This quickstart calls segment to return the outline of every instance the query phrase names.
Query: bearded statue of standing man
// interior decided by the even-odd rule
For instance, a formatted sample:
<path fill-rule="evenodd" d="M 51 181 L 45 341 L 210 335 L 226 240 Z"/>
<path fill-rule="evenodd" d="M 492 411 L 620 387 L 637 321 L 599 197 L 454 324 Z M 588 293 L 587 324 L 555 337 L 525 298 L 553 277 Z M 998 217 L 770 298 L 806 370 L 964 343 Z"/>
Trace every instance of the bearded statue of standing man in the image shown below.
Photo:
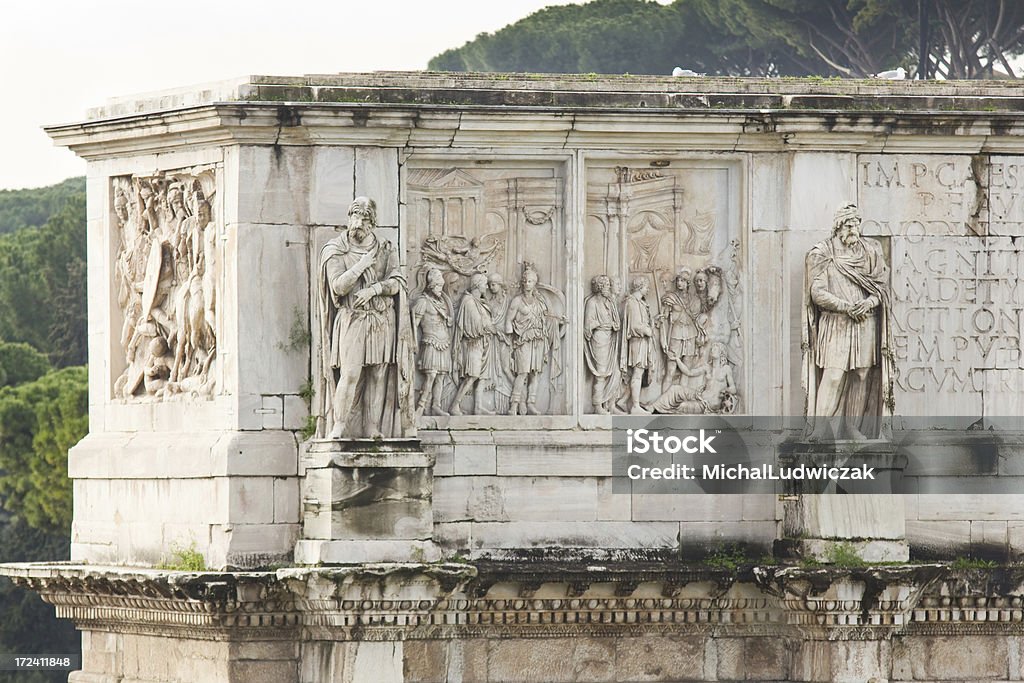
<path fill-rule="evenodd" d="M 403 311 L 408 315 L 405 297 L 406 284 L 396 246 L 376 235 L 376 203 L 371 199 L 359 196 L 350 204 L 347 229 L 325 245 L 320 254 L 318 299 L 321 340 L 321 369 L 318 395 L 327 438 L 391 438 L 409 435 L 412 429 L 408 401 L 411 351 L 402 342 L 406 335 L 401 319 Z"/>
<path fill-rule="evenodd" d="M 860 237 L 861 217 L 856 205 L 847 202 L 836 211 L 831 238 L 817 244 L 808 252 L 805 262 L 804 306 L 805 318 L 802 348 L 804 356 L 804 383 L 807 394 L 806 411 L 813 425 L 809 438 L 816 440 L 832 437 L 859 440 L 882 437 L 883 417 L 892 415 L 894 408 L 893 390 L 894 372 L 890 325 L 891 295 L 888 267 L 879 241 Z"/>

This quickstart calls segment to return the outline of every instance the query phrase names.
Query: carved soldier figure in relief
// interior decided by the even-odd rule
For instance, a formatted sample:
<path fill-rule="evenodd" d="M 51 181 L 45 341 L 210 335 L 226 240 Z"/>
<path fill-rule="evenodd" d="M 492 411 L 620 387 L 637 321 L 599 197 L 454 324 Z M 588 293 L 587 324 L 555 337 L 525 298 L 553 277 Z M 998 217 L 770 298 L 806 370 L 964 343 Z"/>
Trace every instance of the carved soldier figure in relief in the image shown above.
<path fill-rule="evenodd" d="M 174 361 L 170 378 L 172 382 L 194 383 L 187 380 L 192 374 L 205 378 L 212 359 L 216 341 L 213 326 L 213 285 L 212 274 L 207 271 L 213 260 L 213 248 L 206 243 L 214 233 L 211 224 L 211 212 L 209 204 L 205 199 L 200 198 L 197 203 L 196 214 L 184 220 L 180 226 L 181 238 L 175 259 L 180 268 L 186 273 L 177 292 L 174 303 L 177 334 Z M 210 299 L 209 307 L 206 302 L 208 294 Z"/>
<path fill-rule="evenodd" d="M 654 348 L 652 320 L 649 307 L 645 297 L 649 288 L 648 281 L 642 277 L 636 277 L 631 281 L 630 294 L 626 297 L 622 325 L 622 343 L 620 351 L 620 366 L 628 380 L 628 392 L 619 406 L 631 414 L 644 414 L 648 412 L 640 404 L 644 375 L 652 371 L 654 362 L 653 358 Z"/>
<path fill-rule="evenodd" d="M 425 291 L 412 307 L 412 324 L 414 332 L 418 332 L 418 367 L 424 376 L 417 409 L 424 414 L 432 404 L 435 415 L 448 415 L 442 404 L 442 395 L 444 388 L 444 376 L 451 372 L 452 366 L 451 326 L 454 319 L 452 301 L 444 291 L 445 280 L 442 271 L 434 266 L 427 271 Z"/>
<path fill-rule="evenodd" d="M 175 394 L 210 395 L 216 387 L 212 368 L 216 352 L 215 313 L 216 267 L 216 231 L 210 199 L 216 187 L 212 173 L 183 171 L 149 177 L 121 177 L 112 179 L 113 209 L 112 222 L 121 239 L 116 259 L 117 299 L 124 317 L 120 338 L 127 366 L 114 384 L 114 395 L 125 400 L 139 395 L 163 399 Z"/>
<path fill-rule="evenodd" d="M 595 411 L 599 414 L 609 414 L 621 391 L 621 378 L 619 373 L 617 339 L 621 324 L 619 313 L 612 297 L 612 286 L 610 277 L 602 274 L 594 277 L 591 282 L 591 295 L 585 300 L 583 317 L 584 355 L 587 368 L 593 380 L 592 395 L 592 403 Z"/>
<path fill-rule="evenodd" d="M 880 437 L 881 415 L 891 415 L 894 408 L 892 386 L 894 378 L 891 348 L 889 271 L 879 242 L 860 236 L 861 217 L 856 205 L 847 203 L 836 211 L 831 237 L 815 246 L 808 252 L 805 262 L 805 321 L 802 347 L 804 354 L 804 381 L 807 394 L 807 414 L 814 417 L 810 439 L 820 439 L 830 435 L 855 439 Z"/>
<path fill-rule="evenodd" d="M 547 302 L 537 293 L 538 275 L 532 263 L 524 262 L 521 279 L 521 292 L 511 302 L 506 316 L 505 331 L 510 337 L 512 345 L 512 368 L 515 375 L 510 402 L 510 415 L 529 414 L 536 415 L 541 413 L 536 407 L 540 378 L 550 355 L 557 353 L 559 336 L 552 323 Z"/>
<path fill-rule="evenodd" d="M 495 332 L 492 313 L 483 298 L 487 289 L 488 281 L 486 274 L 477 273 L 470 278 L 470 285 L 460 302 L 455 328 L 455 373 L 461 380 L 452 403 L 450 411 L 451 415 L 462 415 L 461 402 L 471 388 L 475 389 L 474 393 L 472 413 L 486 415 L 494 413 L 484 408 L 483 394 L 490 365 L 491 339 Z"/>
<path fill-rule="evenodd" d="M 690 269 L 682 268 L 674 279 L 675 290 L 665 295 L 661 301 L 662 313 L 659 317 L 662 348 L 666 358 L 666 369 L 663 386 L 667 387 L 679 383 L 687 384 L 683 377 L 693 377 L 703 373 L 696 372 L 700 362 L 700 353 L 707 340 L 707 334 L 703 326 L 698 321 L 701 305 L 700 301 L 690 291 Z"/>
<path fill-rule="evenodd" d="M 400 358 L 404 364 L 405 352 L 399 346 L 398 317 L 401 311 L 400 301 L 405 285 L 396 247 L 376 235 L 376 204 L 371 198 L 359 197 L 350 204 L 347 228 L 323 247 L 319 259 L 319 304 L 321 341 L 320 406 L 329 438 L 389 437 L 402 436 L 406 422 L 401 414 L 408 409 L 398 375 Z M 403 366 L 403 373 L 412 370 Z"/>

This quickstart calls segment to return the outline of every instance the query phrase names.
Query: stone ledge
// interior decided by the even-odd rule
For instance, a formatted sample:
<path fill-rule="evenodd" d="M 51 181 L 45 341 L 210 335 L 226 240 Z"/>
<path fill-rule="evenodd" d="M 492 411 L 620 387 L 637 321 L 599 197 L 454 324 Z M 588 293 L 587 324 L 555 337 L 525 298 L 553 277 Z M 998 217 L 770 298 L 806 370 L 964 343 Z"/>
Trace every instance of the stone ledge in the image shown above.
<path fill-rule="evenodd" d="M 816 109 L 862 109 L 1012 111 L 1024 110 L 1024 98 L 1015 82 L 943 81 L 890 81 L 867 79 L 768 78 L 679 78 L 657 76 L 501 73 L 378 72 L 295 76 L 249 76 L 226 81 L 116 98 L 88 111 L 88 119 L 101 119 L 229 101 L 385 103 L 394 104 L 475 104 L 487 106 L 673 108 Z"/>
<path fill-rule="evenodd" d="M 378 563 L 334 568 L 288 568 L 275 571 L 190 573 L 137 568 L 58 564 L 7 564 L 0 571 L 20 586 L 37 591 L 65 617 L 97 629 L 166 634 L 168 629 L 192 634 L 188 637 L 265 637 L 274 629 L 313 628 L 319 640 L 373 640 L 586 634 L 690 633 L 707 631 L 742 636 L 771 633 L 793 637 L 832 640 L 885 640 L 906 630 L 934 634 L 982 633 L 1024 634 L 1024 568 L 957 570 L 941 564 L 846 568 L 747 566 L 735 571 L 662 562 L 479 562 L 473 564 Z"/>
<path fill-rule="evenodd" d="M 70 449 L 68 467 L 71 479 L 181 479 L 239 475 L 250 476 L 297 476 L 298 446 L 293 431 L 262 431 L 220 431 L 175 433 L 117 432 L 91 433 Z M 124 457 L 125 451 L 132 451 L 133 457 Z M 140 458 L 139 453 L 151 454 Z"/>

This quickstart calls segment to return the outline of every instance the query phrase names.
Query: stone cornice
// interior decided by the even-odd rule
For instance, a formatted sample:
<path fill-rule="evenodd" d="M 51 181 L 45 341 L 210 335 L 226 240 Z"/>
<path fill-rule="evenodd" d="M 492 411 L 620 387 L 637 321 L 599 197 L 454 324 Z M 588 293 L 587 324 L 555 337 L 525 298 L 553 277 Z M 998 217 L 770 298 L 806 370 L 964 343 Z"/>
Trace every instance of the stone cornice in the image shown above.
<path fill-rule="evenodd" d="M 944 564 L 851 568 L 746 567 L 739 572 L 666 563 L 551 564 L 478 562 L 476 566 L 460 564 L 420 565 L 408 564 L 282 569 L 275 572 L 194 573 L 76 565 L 5 564 L 1 571 L 19 585 L 36 591 L 82 628 L 149 634 L 179 633 L 182 637 L 245 640 L 302 637 L 331 640 L 379 640 L 487 636 L 542 637 L 581 634 L 629 635 L 656 634 L 774 635 L 825 640 L 886 639 L 901 633 L 958 634 L 1024 634 L 1024 571 L 1009 569 L 954 571 Z"/>
<path fill-rule="evenodd" d="M 952 153 L 1021 153 L 1024 149 L 1024 118 L 1019 113 L 982 111 L 906 111 L 794 108 L 749 108 L 700 106 L 672 108 L 637 108 L 615 107 L 561 108 L 470 104 L 330 102 L 220 102 L 50 127 L 46 129 L 58 145 L 67 146 L 85 159 L 101 159 L 200 147 L 240 144 L 265 145 L 366 145 L 425 150 L 449 149 L 471 151 L 477 149 L 513 152 L 527 147 L 546 151 L 583 149 L 651 153 L 822 150 L 907 152 L 929 151 L 938 146 Z"/>
<path fill-rule="evenodd" d="M 103 119 L 221 101 L 320 102 L 362 102 L 396 104 L 437 104 L 484 105 L 493 107 L 524 106 L 560 108 L 677 108 L 728 107 L 746 109 L 808 108 L 813 109 L 933 110 L 1024 111 L 1024 98 L 1016 81 L 895 81 L 871 79 L 772 78 L 739 78 L 733 77 L 679 78 L 656 76 L 569 74 L 415 72 L 375 72 L 295 76 L 254 75 L 217 83 L 202 84 L 153 93 L 115 98 L 87 113 L 90 119 Z"/>

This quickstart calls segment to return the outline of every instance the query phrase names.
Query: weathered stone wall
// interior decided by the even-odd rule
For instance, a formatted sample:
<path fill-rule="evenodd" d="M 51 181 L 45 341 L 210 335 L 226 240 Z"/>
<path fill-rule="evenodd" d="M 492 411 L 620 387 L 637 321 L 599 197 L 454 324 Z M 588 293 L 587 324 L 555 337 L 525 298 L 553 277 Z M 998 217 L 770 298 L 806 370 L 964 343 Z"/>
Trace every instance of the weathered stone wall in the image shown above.
<path fill-rule="evenodd" d="M 581 330 L 591 277 L 608 273 L 621 293 L 631 277 L 644 276 L 659 295 L 648 297 L 657 315 L 664 282 L 675 270 L 720 267 L 734 285 L 727 298 L 733 312 L 721 337 L 737 387 L 738 412 L 755 415 L 801 415 L 800 316 L 804 253 L 827 235 L 836 205 L 854 199 L 864 210 L 866 233 L 881 239 L 893 269 L 898 415 L 951 417 L 958 428 L 982 418 L 1019 415 L 1023 385 L 1021 334 L 1019 155 L 1021 97 L 1003 85 L 638 79 L 487 78 L 402 74 L 254 79 L 150 99 L 113 101 L 84 123 L 50 128 L 51 136 L 89 160 L 91 434 L 71 452 L 69 471 L 75 482 L 74 559 L 156 563 L 174 546 L 196 545 L 211 566 L 256 566 L 289 558 L 302 527 L 300 431 L 306 424 L 311 371 L 318 351 L 312 274 L 321 245 L 336 233 L 354 196 L 374 197 L 381 228 L 402 245 L 413 289 L 426 264 L 446 264 L 455 301 L 468 280 L 458 263 L 502 275 L 511 297 L 524 260 L 536 261 L 551 313 L 565 319 L 539 382 L 538 416 L 425 414 L 418 424 L 425 447 L 434 457 L 434 537 L 445 553 L 484 553 L 536 547 L 637 548 L 685 552 L 738 541 L 766 551 L 780 535 L 781 508 L 773 496 L 627 496 L 611 494 L 611 419 L 596 412 Z M 211 199 L 216 313 L 212 390 L 124 397 L 114 389 L 129 364 L 123 339 L 127 314 L 117 292 L 118 192 L 136 179 L 181 178 L 185 194 L 200 192 L 186 180 L 203 172 L 217 181 L 200 191 Z M 960 469 L 942 471 L 942 484 L 962 477 L 962 495 L 928 494 L 928 466 L 906 474 L 921 477 L 920 492 L 904 496 L 908 536 L 913 552 L 930 557 L 978 553 L 1015 558 L 1024 548 L 1017 442 L 1014 435 L 985 433 L 919 441 L 918 453 L 942 453 Z M 486 408 L 507 412 L 508 386 L 487 390 Z"/>

